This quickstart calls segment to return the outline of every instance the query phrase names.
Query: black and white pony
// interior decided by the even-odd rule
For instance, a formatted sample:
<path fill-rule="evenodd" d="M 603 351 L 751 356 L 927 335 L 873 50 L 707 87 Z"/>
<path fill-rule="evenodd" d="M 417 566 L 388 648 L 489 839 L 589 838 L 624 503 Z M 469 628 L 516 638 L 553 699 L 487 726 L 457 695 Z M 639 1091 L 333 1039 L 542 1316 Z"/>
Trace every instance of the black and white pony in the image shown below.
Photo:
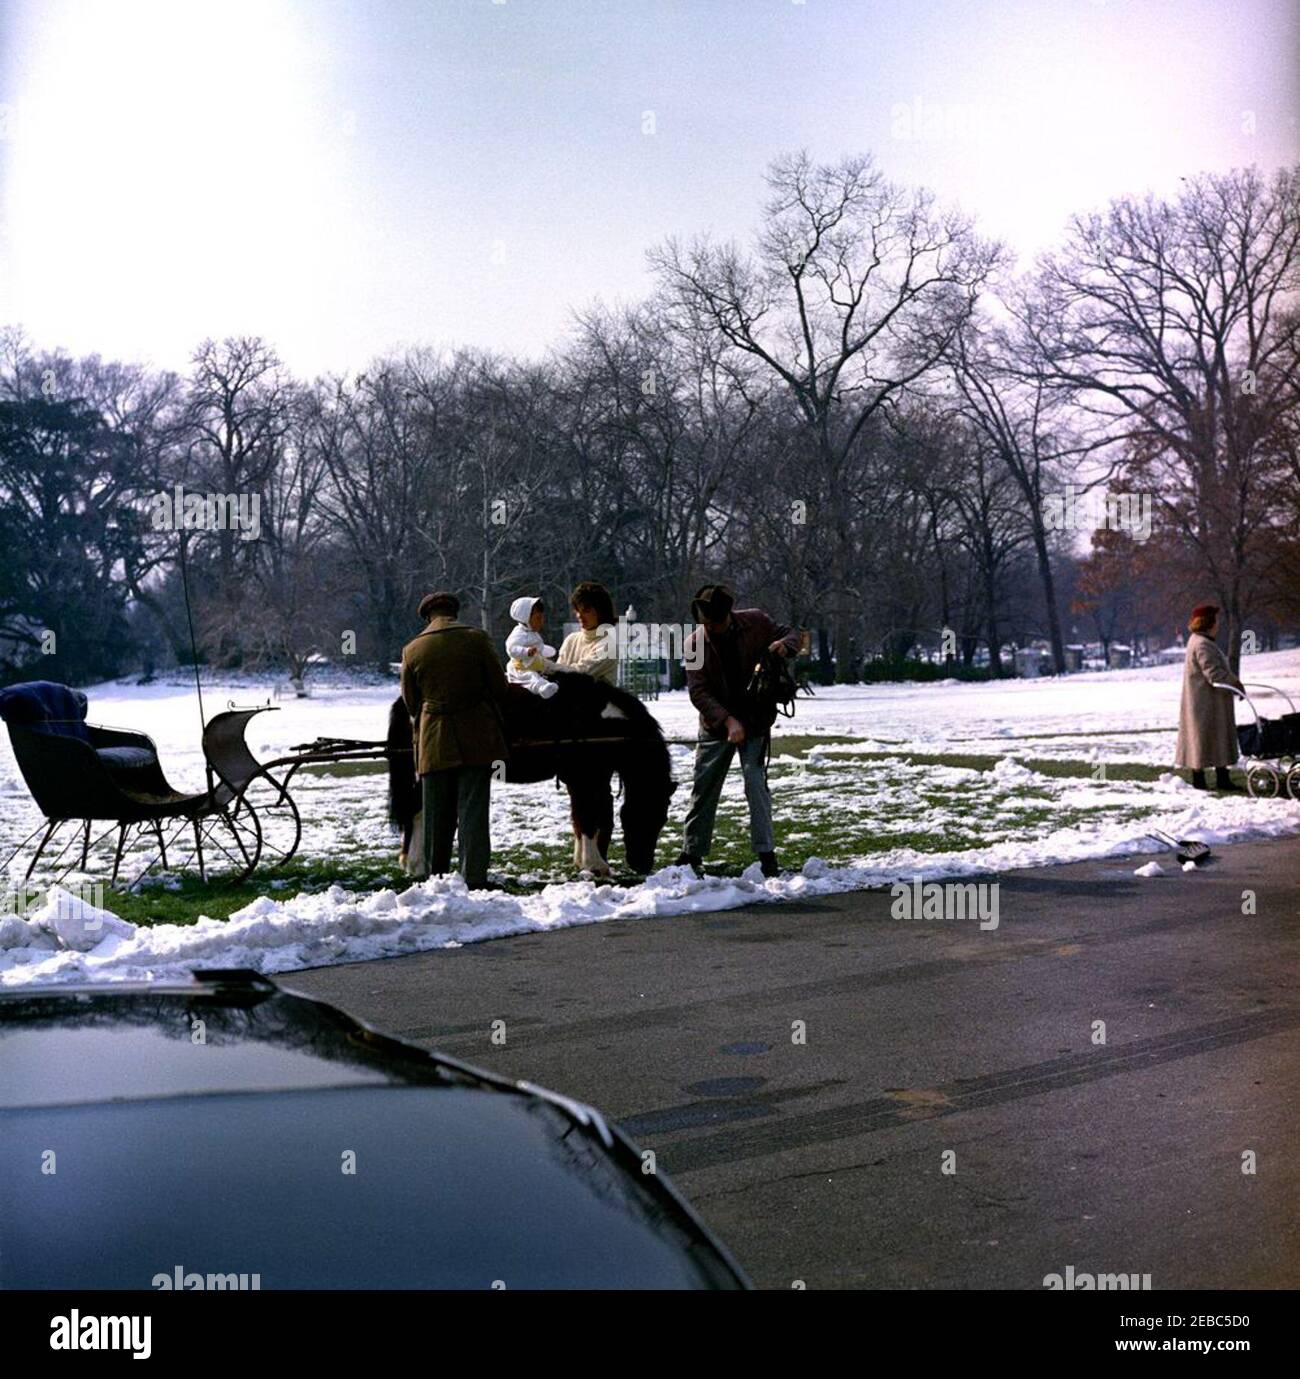
<path fill-rule="evenodd" d="M 623 799 L 620 815 L 626 864 L 631 871 L 645 875 L 654 870 L 655 852 L 675 787 L 668 750 L 658 722 L 634 695 L 581 673 L 557 675 L 558 692 L 546 701 L 519 686 L 511 685 L 505 717 L 510 756 L 504 773 L 507 783 L 536 783 L 557 777 L 570 791 L 575 868 L 607 876 L 613 827 L 613 775 L 621 777 Z M 388 730 L 390 819 L 401 832 L 403 857 L 407 857 L 414 842 L 421 803 L 420 788 L 413 769 L 410 720 L 401 698 L 392 704 Z"/>

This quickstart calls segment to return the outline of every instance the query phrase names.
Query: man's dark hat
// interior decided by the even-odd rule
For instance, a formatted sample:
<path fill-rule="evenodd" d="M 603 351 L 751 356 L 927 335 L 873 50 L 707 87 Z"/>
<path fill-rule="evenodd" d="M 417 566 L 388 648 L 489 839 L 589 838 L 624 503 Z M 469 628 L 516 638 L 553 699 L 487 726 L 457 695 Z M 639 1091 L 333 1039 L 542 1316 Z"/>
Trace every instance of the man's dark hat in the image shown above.
<path fill-rule="evenodd" d="M 698 590 L 692 601 L 691 607 L 693 616 L 698 621 L 721 622 L 732 609 L 735 601 L 732 592 L 723 584 L 707 584 Z"/>
<path fill-rule="evenodd" d="M 437 591 L 424 596 L 419 605 L 418 615 L 426 621 L 435 616 L 442 615 L 455 617 L 459 614 L 460 602 L 456 595 L 447 591 Z"/>

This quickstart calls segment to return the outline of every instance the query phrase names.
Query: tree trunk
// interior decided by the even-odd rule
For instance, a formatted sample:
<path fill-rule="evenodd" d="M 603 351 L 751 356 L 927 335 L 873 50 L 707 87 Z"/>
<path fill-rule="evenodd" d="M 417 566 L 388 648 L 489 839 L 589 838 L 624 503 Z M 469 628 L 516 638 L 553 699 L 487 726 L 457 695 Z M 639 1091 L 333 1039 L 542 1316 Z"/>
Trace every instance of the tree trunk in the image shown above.
<path fill-rule="evenodd" d="M 1003 674 L 1000 639 L 997 626 L 997 615 L 996 592 L 991 572 L 986 572 L 985 587 L 986 609 L 986 638 L 989 650 L 990 670 L 995 677 L 1002 678 Z"/>
<path fill-rule="evenodd" d="M 836 683 L 851 684 L 860 682 L 860 667 L 858 663 L 858 651 L 850 629 L 850 620 L 847 615 L 841 614 L 836 618 L 835 652 L 836 660 Z"/>
<path fill-rule="evenodd" d="M 1225 629 L 1227 641 L 1225 649 L 1229 664 L 1234 674 L 1240 677 L 1242 619 L 1238 602 L 1234 596 L 1228 600 L 1224 609 L 1226 625 Z"/>
<path fill-rule="evenodd" d="M 1040 514 L 1036 510 L 1033 525 L 1034 542 L 1040 578 L 1042 583 L 1048 621 L 1050 641 L 1055 674 L 1062 675 L 1066 669 L 1059 613 L 1056 601 L 1050 558 Z"/>
<path fill-rule="evenodd" d="M 817 628 L 818 682 L 824 685 L 831 685 L 834 680 L 834 668 L 831 651 L 829 632 L 826 626 L 822 625 Z"/>
<path fill-rule="evenodd" d="M 490 601 L 490 551 L 485 541 L 482 563 L 480 600 L 480 626 L 485 633 L 491 634 Z"/>

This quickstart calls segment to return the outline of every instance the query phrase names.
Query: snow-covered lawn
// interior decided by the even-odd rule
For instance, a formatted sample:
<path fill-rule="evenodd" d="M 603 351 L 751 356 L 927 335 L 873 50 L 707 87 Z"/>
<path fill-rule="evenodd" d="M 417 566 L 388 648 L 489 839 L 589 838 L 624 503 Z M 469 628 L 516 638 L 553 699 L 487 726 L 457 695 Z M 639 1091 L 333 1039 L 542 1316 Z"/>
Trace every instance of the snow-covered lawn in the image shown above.
<path fill-rule="evenodd" d="M 79 904 L 58 898 L 27 918 L 0 915 L 0 984 L 174 974 L 196 965 L 247 965 L 267 972 L 381 956 L 605 919 L 719 909 L 923 877 L 932 878 L 1158 850 L 1144 835 L 1152 828 L 1212 842 L 1300 831 L 1300 803 L 1197 793 L 1170 771 L 1138 771 L 1153 779 L 1108 779 L 1109 768 L 1170 767 L 1182 670 L 1176 667 L 994 684 L 823 688 L 777 730 L 771 775 L 785 878 L 764 882 L 749 864 L 740 776 L 733 770 L 723 797 L 715 859 L 731 874 L 698 880 L 671 866 L 638 885 L 601 885 L 569 878 L 567 797 L 551 785 L 499 788 L 493 794 L 494 864 L 518 892 L 467 893 L 456 878 L 364 894 L 346 888 L 353 870 L 380 866 L 395 850 L 384 819 L 384 781 L 379 774 L 298 776 L 295 793 L 304 818 L 303 859 L 329 866 L 337 885 L 295 895 L 267 881 L 264 894 L 228 919 L 132 928 L 104 921 L 86 933 Z M 194 690 L 179 679 L 169 685 L 111 684 L 90 689 L 91 720 L 149 732 L 177 789 L 204 787 Z M 248 737 L 255 754 L 266 760 L 318 735 L 380 738 L 393 690 L 378 684 L 319 690 L 252 721 Z M 0 751 L 0 857 L 40 823 L 6 743 Z M 1249 657 L 1243 678 L 1277 685 L 1300 704 L 1300 651 Z M 678 852 L 689 790 L 691 752 L 685 746 L 672 749 L 678 788 L 659 856 L 666 863 Z M 684 693 L 651 704 L 670 738 L 690 738 L 696 719 Z M 265 700 L 265 687 L 206 685 L 206 711 Z M 1256 704 L 1269 717 L 1287 711 L 1285 701 L 1261 695 Z M 1167 884 L 1190 884 L 1172 863 Z"/>

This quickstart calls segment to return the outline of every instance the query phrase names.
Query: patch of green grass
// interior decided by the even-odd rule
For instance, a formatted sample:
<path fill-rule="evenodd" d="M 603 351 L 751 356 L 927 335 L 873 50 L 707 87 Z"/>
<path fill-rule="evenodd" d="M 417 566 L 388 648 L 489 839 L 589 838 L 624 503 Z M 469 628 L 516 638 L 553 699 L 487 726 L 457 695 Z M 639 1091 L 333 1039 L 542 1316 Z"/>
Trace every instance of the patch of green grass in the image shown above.
<path fill-rule="evenodd" d="M 847 735 L 830 735 L 796 734 L 774 735 L 772 739 L 772 756 L 805 756 L 810 748 L 847 745 L 862 741 L 863 739 Z M 871 739 L 875 741 L 888 741 L 885 739 Z"/>
<path fill-rule="evenodd" d="M 817 759 L 840 776 L 833 788 L 800 764 L 782 764 L 771 767 L 776 846 L 786 865 L 797 865 L 813 854 L 834 865 L 904 848 L 924 854 L 981 848 L 1002 837 L 1037 837 L 1054 830 L 1088 826 L 1103 820 L 1138 821 L 1146 811 L 1139 799 L 1132 806 L 1110 805 L 1103 811 L 1062 806 L 1045 782 L 1027 784 L 983 807 L 989 797 L 985 784 L 976 777 L 946 783 L 920 776 L 907 798 L 874 791 L 867 781 L 860 796 L 845 793 L 841 771 L 858 763 L 872 763 L 872 773 L 888 778 L 889 769 L 964 768 L 986 774 L 1003 758 L 999 755 L 952 752 L 935 753 L 837 752 L 822 738 L 808 737 L 798 747 L 822 746 Z M 721 801 L 707 872 L 720 875 L 737 875 L 755 860 L 749 841 L 747 814 L 743 798 L 733 793 Z M 1024 758 L 1021 764 L 1049 780 L 1077 780 L 1094 784 L 1156 782 L 1168 768 L 1137 763 L 1104 763 L 1104 778 L 1093 776 L 1098 762 Z M 1009 800 L 1015 808 L 999 807 Z"/>
<path fill-rule="evenodd" d="M 807 857 L 816 856 L 833 864 L 846 862 L 854 857 L 901 848 L 911 848 L 921 852 L 941 852 L 955 846 L 950 834 L 920 828 L 888 833 L 861 833 L 855 821 L 836 820 L 828 817 L 785 817 L 778 809 L 774 813 L 773 828 L 778 855 L 785 867 L 798 867 Z M 749 840 L 747 814 L 742 800 L 738 809 L 720 808 L 715 827 L 711 851 L 705 865 L 706 874 L 736 877 L 757 860 Z"/>

